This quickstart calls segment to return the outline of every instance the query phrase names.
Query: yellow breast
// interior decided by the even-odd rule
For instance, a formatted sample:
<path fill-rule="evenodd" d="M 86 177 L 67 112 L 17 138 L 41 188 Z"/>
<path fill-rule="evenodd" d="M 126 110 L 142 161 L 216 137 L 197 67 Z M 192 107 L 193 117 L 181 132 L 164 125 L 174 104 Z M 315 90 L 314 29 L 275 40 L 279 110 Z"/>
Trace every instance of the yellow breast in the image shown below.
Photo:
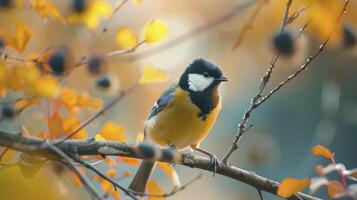
<path fill-rule="evenodd" d="M 145 128 L 146 133 L 151 140 L 162 146 L 166 146 L 169 144 L 173 144 L 179 149 L 185 148 L 190 146 L 197 147 L 206 136 L 214 124 L 221 108 L 220 98 L 217 105 L 207 116 L 205 120 L 197 116 L 200 112 L 199 108 L 192 103 L 187 92 L 181 89 L 176 89 L 175 96 L 165 109 L 149 120 L 150 121 Z"/>

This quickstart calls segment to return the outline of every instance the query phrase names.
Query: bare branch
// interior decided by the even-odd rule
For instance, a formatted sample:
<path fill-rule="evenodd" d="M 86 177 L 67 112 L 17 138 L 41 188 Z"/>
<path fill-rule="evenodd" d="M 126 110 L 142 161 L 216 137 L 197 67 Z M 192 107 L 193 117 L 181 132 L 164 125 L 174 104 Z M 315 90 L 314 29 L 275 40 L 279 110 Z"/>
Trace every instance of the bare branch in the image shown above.
<path fill-rule="evenodd" d="M 265 200 L 263 198 L 262 191 L 259 189 L 257 189 L 260 199 L 261 200 Z"/>
<path fill-rule="evenodd" d="M 338 16 L 336 21 L 335 26 L 326 39 L 319 47 L 317 51 L 307 59 L 305 63 L 294 73 L 290 75 L 287 79 L 282 82 L 268 93 L 267 95 L 262 97 L 265 88 L 271 76 L 272 72 L 279 57 L 278 53 L 275 54 L 267 71 L 265 76 L 262 79 L 260 87 L 257 94 L 252 98 L 251 103 L 249 109 L 245 111 L 242 121 L 239 125 L 237 134 L 230 149 L 229 150 L 222 160 L 223 164 L 228 164 L 228 160 L 231 155 L 234 151 L 238 149 L 238 145 L 243 135 L 248 120 L 251 115 L 252 111 L 262 104 L 282 87 L 285 85 L 306 69 L 309 64 L 318 56 L 321 54 L 335 31 L 335 29 L 341 19 L 342 16 L 346 11 L 349 0 L 345 0 L 344 6 L 342 10 Z M 281 32 L 283 32 L 285 28 L 288 23 L 289 9 L 293 0 L 288 0 L 282 24 Z M 312 20 L 312 17 L 300 30 L 298 37 L 300 37 Z"/>
<path fill-rule="evenodd" d="M 124 192 L 125 194 L 129 196 L 133 199 L 137 200 L 137 198 L 128 190 L 119 184 L 114 180 L 109 177 L 105 174 L 90 164 L 83 161 L 78 157 L 80 156 L 76 156 L 75 160 L 79 163 L 86 167 L 87 168 L 91 170 L 104 179 L 108 181 L 113 184 L 115 191 L 118 188 Z"/>
<path fill-rule="evenodd" d="M 141 45 L 145 43 L 145 40 L 142 41 L 137 44 L 137 45 L 130 49 L 125 49 L 113 51 L 106 54 L 107 57 L 115 56 L 116 55 L 127 54 L 135 51 L 138 47 L 143 46 Z"/>
<path fill-rule="evenodd" d="M 52 144 L 50 143 L 46 143 L 47 148 L 49 149 L 61 158 L 65 160 L 67 165 L 68 166 L 74 171 L 77 176 L 85 186 L 85 187 L 88 191 L 95 199 L 99 199 L 102 200 L 103 198 L 99 195 L 94 187 L 85 175 L 81 174 L 82 173 L 78 170 L 73 162 L 70 157 L 61 150 Z"/>
<path fill-rule="evenodd" d="M 138 146 L 124 143 L 104 141 L 80 140 L 65 140 L 56 147 L 69 156 L 74 155 L 90 155 L 121 156 L 141 159 L 145 159 L 143 154 L 137 152 Z M 53 152 L 49 145 L 43 145 L 44 141 L 34 138 L 30 138 L 15 134 L 0 131 L 0 146 L 2 146 L 20 151 L 27 152 L 44 156 L 50 159 L 58 159 L 58 155 Z M 277 190 L 279 183 L 267 178 L 258 175 L 252 172 L 232 166 L 224 165 L 220 165 L 217 169 L 216 173 L 247 184 L 253 187 L 276 195 Z M 189 153 L 178 153 L 178 159 L 174 163 L 192 168 L 196 168 L 212 172 L 215 171 L 214 166 L 210 165 L 210 158 L 200 156 Z M 298 194 L 289 198 L 291 200 L 299 200 L 300 198 L 306 200 L 320 200 L 318 198 L 301 193 Z M 163 162 L 172 163 L 173 161 L 164 156 L 162 156 L 157 159 Z M 159 152 L 163 150 L 153 146 L 155 148 L 155 152 Z M 48 142 L 53 145 L 58 144 L 58 141 Z"/>
<path fill-rule="evenodd" d="M 335 29 L 343 14 L 346 11 L 349 0 L 345 0 L 345 3 L 343 9 L 340 13 L 337 19 L 335 26 L 326 39 L 319 47 L 317 51 L 312 55 L 308 58 L 304 64 L 300 66 L 298 70 L 292 74 L 288 76 L 288 78 L 280 83 L 267 94 L 266 96 L 262 97 L 260 101 L 256 103 L 256 106 L 258 106 L 263 103 L 268 99 L 281 88 L 289 82 L 296 77 L 309 66 L 310 63 L 323 52 L 327 44 L 331 38 L 335 31 Z"/>
<path fill-rule="evenodd" d="M 261 97 L 262 94 L 266 86 L 269 81 L 274 68 L 279 56 L 278 52 L 277 54 L 276 52 L 272 59 L 267 71 L 264 77 L 262 78 L 260 86 L 257 93 L 256 94 L 251 100 L 250 106 L 248 110 L 246 110 L 244 114 L 241 122 L 238 126 L 238 131 L 231 147 L 228 152 L 221 161 L 225 164 L 228 164 L 228 160 L 232 153 L 237 149 L 238 149 L 238 145 L 243 135 L 246 125 L 247 122 L 252 112 L 256 107 L 255 105 Z M 281 32 L 284 32 L 286 25 L 288 24 L 287 21 L 289 14 L 289 10 L 291 6 L 292 2 L 292 0 L 288 0 L 287 2 L 281 27 Z"/>
<path fill-rule="evenodd" d="M 144 193 L 133 191 L 131 192 L 140 196 L 153 197 L 168 197 L 173 195 L 185 189 L 190 185 L 196 181 L 202 178 L 202 174 L 200 173 L 188 182 L 180 187 L 176 188 L 175 188 L 170 192 L 162 194 L 150 194 Z"/>

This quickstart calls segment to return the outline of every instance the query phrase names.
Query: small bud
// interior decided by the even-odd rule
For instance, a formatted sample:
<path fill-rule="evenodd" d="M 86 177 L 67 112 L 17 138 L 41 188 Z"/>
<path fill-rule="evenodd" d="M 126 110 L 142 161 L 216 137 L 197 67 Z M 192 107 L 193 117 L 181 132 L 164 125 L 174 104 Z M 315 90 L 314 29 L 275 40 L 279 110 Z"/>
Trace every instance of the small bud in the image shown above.
<path fill-rule="evenodd" d="M 68 65 L 68 53 L 65 48 L 61 48 L 54 50 L 54 51 L 49 58 L 48 63 L 54 75 L 62 75 L 67 71 Z"/>
<path fill-rule="evenodd" d="M 96 80 L 95 84 L 96 86 L 97 87 L 103 91 L 103 90 L 110 95 L 112 95 L 116 94 L 119 90 L 119 82 L 116 76 L 111 74 L 106 74 Z"/>
<path fill-rule="evenodd" d="M 72 7 L 75 12 L 80 13 L 84 12 L 86 10 L 87 4 L 87 0 L 72 0 Z"/>
<path fill-rule="evenodd" d="M 6 118 L 11 119 L 15 116 L 16 113 L 15 110 L 11 104 L 7 103 L 3 105 L 2 110 L 2 116 Z"/>
<path fill-rule="evenodd" d="M 343 43 L 344 47 L 349 48 L 351 48 L 355 46 L 357 42 L 357 39 L 355 33 L 350 27 L 346 26 L 344 26 L 343 29 Z"/>
<path fill-rule="evenodd" d="M 283 32 L 274 36 L 273 41 L 274 48 L 275 48 L 277 52 L 283 55 L 289 56 L 293 54 L 295 51 L 295 44 L 294 39 L 291 33 L 287 32 Z"/>
<path fill-rule="evenodd" d="M 90 74 L 97 75 L 105 71 L 105 65 L 104 61 L 101 57 L 97 56 L 93 55 L 95 56 L 91 56 L 88 61 L 87 68 Z"/>
<path fill-rule="evenodd" d="M 111 81 L 109 77 L 106 76 L 102 78 L 97 80 L 97 86 L 105 89 L 110 87 L 111 85 Z"/>

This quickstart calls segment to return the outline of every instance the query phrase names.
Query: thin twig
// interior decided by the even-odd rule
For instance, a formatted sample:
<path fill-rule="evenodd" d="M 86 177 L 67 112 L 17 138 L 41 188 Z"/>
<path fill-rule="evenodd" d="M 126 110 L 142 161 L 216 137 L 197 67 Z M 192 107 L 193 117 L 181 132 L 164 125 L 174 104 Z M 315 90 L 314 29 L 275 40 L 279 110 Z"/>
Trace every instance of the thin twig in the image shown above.
<path fill-rule="evenodd" d="M 81 130 L 93 121 L 102 115 L 111 108 L 124 97 L 138 87 L 138 86 L 136 83 L 135 85 L 131 87 L 125 91 L 123 91 L 116 97 L 112 100 L 103 108 L 98 112 L 92 116 L 88 119 L 70 134 L 61 140 L 56 145 L 60 144 L 64 141 L 71 138 Z"/>
<path fill-rule="evenodd" d="M 253 26 L 253 24 L 258 15 L 263 7 L 268 3 L 268 0 L 260 0 L 260 2 L 257 7 L 253 12 L 251 16 L 250 16 L 248 20 L 244 25 L 241 30 L 238 34 L 238 36 L 236 40 L 233 45 L 232 49 L 234 50 L 238 48 L 241 44 L 245 36 L 249 29 L 250 30 Z"/>
<path fill-rule="evenodd" d="M 194 183 L 196 181 L 202 178 L 202 174 L 200 173 L 188 182 L 180 187 L 176 188 L 175 188 L 170 192 L 162 194 L 151 194 L 143 193 L 135 191 L 132 191 L 132 193 L 133 193 L 140 196 L 151 197 L 161 197 L 166 198 L 164 197 L 169 197 L 185 189 L 190 185 Z"/>
<path fill-rule="evenodd" d="M 137 45 L 132 48 L 128 49 L 122 49 L 110 52 L 106 54 L 107 57 L 111 57 L 112 56 L 126 54 L 134 52 L 138 47 L 142 46 L 145 42 L 145 40 L 142 41 L 137 44 Z"/>
<path fill-rule="evenodd" d="M 237 149 L 238 149 L 238 145 L 245 131 L 246 124 L 252 112 L 256 107 L 255 105 L 261 97 L 262 93 L 263 93 L 266 86 L 269 81 L 274 68 L 279 56 L 278 52 L 277 54 L 276 52 L 271 61 L 267 71 L 263 78 L 262 78 L 260 86 L 257 93 L 256 94 L 251 100 L 251 102 L 248 110 L 246 110 L 244 114 L 241 122 L 238 126 L 238 130 L 235 138 L 231 147 L 228 152 L 221 161 L 225 164 L 228 164 L 228 160 L 232 153 Z M 281 27 L 280 32 L 284 32 L 285 29 L 287 25 L 287 20 L 289 15 L 289 11 L 292 3 L 292 0 L 288 0 L 286 6 Z"/>
<path fill-rule="evenodd" d="M 206 23 L 199 26 L 163 44 L 159 46 L 140 52 L 139 52 L 132 56 L 120 58 L 120 61 L 130 61 L 145 58 L 167 50 L 184 42 L 202 33 L 214 28 L 215 27 L 223 23 L 226 23 L 239 13 L 242 13 L 238 11 L 240 11 L 244 10 L 255 4 L 258 0 L 253 0 L 244 4 L 236 6 L 219 16 L 210 20 Z"/>
<path fill-rule="evenodd" d="M 263 103 L 279 90 L 285 85 L 297 76 L 308 67 L 311 62 L 318 56 L 323 52 L 327 44 L 331 38 L 334 33 L 336 29 L 336 27 L 339 23 L 343 14 L 346 11 L 349 0 L 345 0 L 345 3 L 343 9 L 340 13 L 337 19 L 335 26 L 326 39 L 319 47 L 317 51 L 307 59 L 305 63 L 299 67 L 299 69 L 295 72 L 293 74 L 289 75 L 287 79 L 281 82 L 266 95 L 263 97 L 262 97 L 260 101 L 256 103 L 256 106 L 258 106 Z"/>
<path fill-rule="evenodd" d="M 112 20 L 117 12 L 129 1 L 127 0 L 123 0 L 115 9 L 109 17 L 105 22 L 104 25 L 99 34 L 97 34 L 85 52 L 86 53 L 83 53 L 79 60 L 76 62 L 69 72 L 65 74 L 65 76 L 61 77 L 60 81 L 61 80 L 66 76 L 68 76 L 70 74 L 78 67 L 83 65 L 87 63 L 86 58 L 87 58 L 90 51 L 92 51 L 98 41 L 101 36 L 105 34 L 108 30 L 107 28 L 109 24 Z"/>
<path fill-rule="evenodd" d="M 106 180 L 110 182 L 113 186 L 116 191 L 118 188 L 124 192 L 125 194 L 129 196 L 133 199 L 137 200 L 137 199 L 130 191 L 119 184 L 114 180 L 112 179 L 108 176 L 90 164 L 83 161 L 78 157 L 80 156 L 75 156 L 75 160 L 79 163 L 83 165 L 85 167 L 91 170 L 97 174 L 97 175 Z"/>
<path fill-rule="evenodd" d="M 309 6 L 307 6 L 300 9 L 289 16 L 287 20 L 287 24 L 289 24 L 293 22 L 305 11 L 311 7 L 311 5 Z"/>
<path fill-rule="evenodd" d="M 257 189 L 260 199 L 261 200 L 265 200 L 263 198 L 262 191 L 259 189 Z"/>
<path fill-rule="evenodd" d="M 46 143 L 46 146 L 50 149 L 57 155 L 65 160 L 67 165 L 68 166 L 70 167 L 85 186 L 85 187 L 92 196 L 96 199 L 103 199 L 97 192 L 96 190 L 87 177 L 84 175 L 78 170 L 73 162 L 69 156 L 67 155 L 61 150 L 55 146 L 50 143 Z"/>

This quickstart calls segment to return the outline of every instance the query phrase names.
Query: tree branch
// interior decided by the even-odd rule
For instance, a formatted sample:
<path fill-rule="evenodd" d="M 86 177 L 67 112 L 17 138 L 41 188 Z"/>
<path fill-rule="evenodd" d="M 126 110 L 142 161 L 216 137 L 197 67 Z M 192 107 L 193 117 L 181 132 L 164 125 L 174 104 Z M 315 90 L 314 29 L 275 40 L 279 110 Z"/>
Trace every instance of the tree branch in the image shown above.
<path fill-rule="evenodd" d="M 269 81 L 272 73 L 275 67 L 276 62 L 277 62 L 279 57 L 279 53 L 275 53 L 275 54 L 272 59 L 266 73 L 262 79 L 261 78 L 261 83 L 259 88 L 256 94 L 251 100 L 250 106 L 249 106 L 248 110 L 246 110 L 244 114 L 241 122 L 238 126 L 238 130 L 232 145 L 222 160 L 223 163 L 228 164 L 228 160 L 231 155 L 234 151 L 238 149 L 238 145 L 244 133 L 247 129 L 246 128 L 246 124 L 253 110 L 257 107 L 256 104 L 259 100 L 261 97 L 263 93 L 265 88 Z M 287 0 L 286 8 L 285 8 L 283 20 L 282 20 L 280 32 L 284 32 L 286 27 L 288 23 L 287 20 L 288 20 L 289 12 L 292 2 L 292 0 Z"/>
<path fill-rule="evenodd" d="M 24 152 L 36 154 L 52 159 L 58 159 L 58 155 L 54 153 L 50 147 L 54 144 L 58 144 L 56 147 L 69 156 L 76 155 L 82 156 L 83 155 L 95 155 L 118 156 L 130 157 L 140 159 L 145 159 L 145 155 L 139 152 L 138 151 L 137 145 L 116 142 L 104 141 L 82 140 L 66 140 L 59 144 L 58 141 L 45 142 L 35 138 L 26 137 L 16 134 L 9 133 L 4 131 L 0 131 L 0 146 L 9 148 Z M 239 167 L 224 165 L 220 165 L 217 169 L 216 173 L 247 184 L 259 190 L 268 192 L 276 195 L 277 190 L 279 183 L 270 179 L 258 175 L 253 172 L 238 168 Z M 188 153 L 178 153 L 178 158 L 173 161 L 164 154 L 158 157 L 158 161 L 178 164 L 192 168 L 196 168 L 212 172 L 216 169 L 210 164 L 210 158 L 195 155 Z M 318 200 L 320 199 L 303 193 L 299 193 L 289 198 L 291 200 L 297 200 L 301 199 L 308 200 Z M 158 152 L 163 150 L 152 146 Z M 43 145 L 47 143 L 51 145 Z"/>
<path fill-rule="evenodd" d="M 274 55 L 272 60 L 265 75 L 261 80 L 261 84 L 259 89 L 256 95 L 252 99 L 248 110 L 246 110 L 244 114 L 241 122 L 238 127 L 238 130 L 232 145 L 222 160 L 223 163 L 228 164 L 228 160 L 231 155 L 234 151 L 238 149 L 238 145 L 243 136 L 247 129 L 245 128 L 249 118 L 250 118 L 251 114 L 254 110 L 268 99 L 275 93 L 281 89 L 285 85 L 297 76 L 308 67 L 311 62 L 321 54 L 326 46 L 330 40 L 335 31 L 336 26 L 338 25 L 341 19 L 347 8 L 348 4 L 350 0 L 345 0 L 343 8 L 337 17 L 337 19 L 334 27 L 325 40 L 319 47 L 317 51 L 307 59 L 305 63 L 302 65 L 300 67 L 297 71 L 290 75 L 283 81 L 272 89 L 267 95 L 263 96 L 264 89 L 269 81 L 274 68 L 277 61 L 279 57 L 279 52 Z M 287 3 L 284 15 L 280 32 L 284 32 L 285 27 L 288 25 L 289 15 L 289 10 L 292 4 L 292 0 L 288 0 Z M 300 30 L 298 37 L 300 37 L 312 20 L 312 17 Z"/>

